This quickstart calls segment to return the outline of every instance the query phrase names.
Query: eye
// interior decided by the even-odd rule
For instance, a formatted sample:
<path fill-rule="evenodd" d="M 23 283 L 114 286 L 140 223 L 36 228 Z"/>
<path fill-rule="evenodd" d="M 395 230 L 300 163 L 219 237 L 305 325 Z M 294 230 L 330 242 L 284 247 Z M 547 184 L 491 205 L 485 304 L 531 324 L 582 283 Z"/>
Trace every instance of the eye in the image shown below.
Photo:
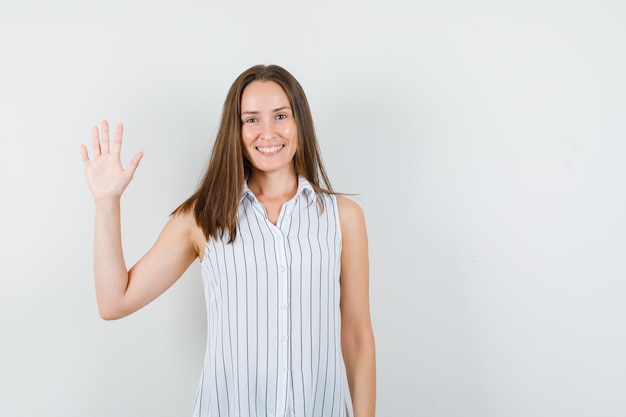
<path fill-rule="evenodd" d="M 244 120 L 245 123 L 255 123 L 257 122 L 257 118 L 255 117 L 249 117 Z"/>
<path fill-rule="evenodd" d="M 283 120 L 287 118 L 287 115 L 283 113 L 279 114 L 276 117 L 277 120 Z"/>

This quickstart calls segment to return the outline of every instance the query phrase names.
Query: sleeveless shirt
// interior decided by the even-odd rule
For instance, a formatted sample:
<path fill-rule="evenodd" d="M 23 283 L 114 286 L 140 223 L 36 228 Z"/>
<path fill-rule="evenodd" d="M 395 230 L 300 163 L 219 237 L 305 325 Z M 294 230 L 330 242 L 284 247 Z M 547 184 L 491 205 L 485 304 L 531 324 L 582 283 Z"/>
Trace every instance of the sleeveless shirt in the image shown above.
<path fill-rule="evenodd" d="M 208 240 L 201 266 L 201 271 L 207 311 L 207 343 L 203 370 L 194 405 L 193 417 L 272 417 L 279 416 L 318 417 L 344 417 L 346 413 L 344 393 L 343 364 L 340 341 L 340 266 L 342 242 L 336 196 L 316 193 L 307 180 L 299 176 L 297 194 L 282 206 L 276 225 L 270 223 L 263 206 L 245 184 L 238 210 L 238 231 L 235 241 L 228 245 L 228 237 Z M 323 198 L 323 210 L 317 203 Z"/>

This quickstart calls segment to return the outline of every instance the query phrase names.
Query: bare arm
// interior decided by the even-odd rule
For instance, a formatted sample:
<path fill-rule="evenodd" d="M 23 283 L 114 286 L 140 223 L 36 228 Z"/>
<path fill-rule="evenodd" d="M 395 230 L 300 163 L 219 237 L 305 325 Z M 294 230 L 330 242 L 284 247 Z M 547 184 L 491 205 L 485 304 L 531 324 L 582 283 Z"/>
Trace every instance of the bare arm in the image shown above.
<path fill-rule="evenodd" d="M 340 197 L 338 199 L 340 220 L 343 240 L 341 275 L 341 336 L 342 348 L 355 417 L 373 417 L 375 413 L 376 384 L 375 345 L 370 316 L 369 299 L 369 269 L 367 236 L 364 217 L 362 210 L 356 203 L 348 199 Z"/>
<path fill-rule="evenodd" d="M 120 197 L 130 182 L 143 154 L 137 153 L 125 169 L 121 166 L 120 158 L 123 130 L 122 124 L 117 126 L 112 146 L 110 146 L 108 122 L 102 121 L 102 139 L 96 126 L 92 133 L 94 157 L 90 160 L 85 145 L 80 146 L 88 184 L 95 201 L 94 258 L 94 272 L 97 298 L 100 315 L 105 319 L 115 319 L 123 317 L 141 308 L 160 295 L 176 281 L 194 260 L 197 255 L 197 245 L 193 242 L 197 232 L 192 214 L 182 214 L 171 217 L 155 244 L 138 263 L 128 271 L 124 258 L 122 248 L 120 218 Z"/>

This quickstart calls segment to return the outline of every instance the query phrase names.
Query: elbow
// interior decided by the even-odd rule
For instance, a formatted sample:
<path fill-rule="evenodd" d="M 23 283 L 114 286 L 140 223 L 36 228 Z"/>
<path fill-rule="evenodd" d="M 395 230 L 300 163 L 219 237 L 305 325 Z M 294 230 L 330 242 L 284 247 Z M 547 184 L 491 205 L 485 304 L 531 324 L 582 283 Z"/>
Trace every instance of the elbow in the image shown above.
<path fill-rule="evenodd" d="M 123 297 L 104 297 L 97 293 L 97 305 L 100 318 L 106 321 L 111 321 L 120 319 L 127 316 L 132 312 L 131 307 Z"/>
<path fill-rule="evenodd" d="M 373 351 L 375 350 L 375 342 L 373 332 L 371 330 L 358 333 L 350 333 L 344 334 L 341 341 L 342 347 L 342 351 L 348 353 L 352 352 Z"/>
<path fill-rule="evenodd" d="M 99 312 L 99 314 L 100 318 L 106 321 L 112 321 L 118 319 L 122 317 L 106 312 Z"/>
<path fill-rule="evenodd" d="M 110 321 L 117 320 L 123 316 L 121 316 L 116 314 L 110 313 L 112 312 L 104 311 L 100 310 L 99 313 L 100 318 L 106 321 Z"/>
<path fill-rule="evenodd" d="M 100 318 L 106 321 L 112 321 L 120 319 L 126 316 L 128 314 L 124 314 L 118 309 L 104 308 L 106 307 L 99 306 L 99 314 Z"/>

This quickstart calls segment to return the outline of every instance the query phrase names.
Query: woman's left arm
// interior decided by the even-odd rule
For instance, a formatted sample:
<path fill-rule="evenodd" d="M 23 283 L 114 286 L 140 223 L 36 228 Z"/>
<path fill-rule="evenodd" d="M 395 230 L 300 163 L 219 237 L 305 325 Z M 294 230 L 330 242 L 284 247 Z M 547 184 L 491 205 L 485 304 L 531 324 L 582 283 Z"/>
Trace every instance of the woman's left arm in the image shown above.
<path fill-rule="evenodd" d="M 373 417 L 375 413 L 376 385 L 375 346 L 370 314 L 369 299 L 369 269 L 367 236 L 364 215 L 358 204 L 344 197 L 337 197 L 342 236 L 341 275 L 341 297 L 340 301 L 341 315 L 341 340 L 343 354 L 355 417 Z"/>

